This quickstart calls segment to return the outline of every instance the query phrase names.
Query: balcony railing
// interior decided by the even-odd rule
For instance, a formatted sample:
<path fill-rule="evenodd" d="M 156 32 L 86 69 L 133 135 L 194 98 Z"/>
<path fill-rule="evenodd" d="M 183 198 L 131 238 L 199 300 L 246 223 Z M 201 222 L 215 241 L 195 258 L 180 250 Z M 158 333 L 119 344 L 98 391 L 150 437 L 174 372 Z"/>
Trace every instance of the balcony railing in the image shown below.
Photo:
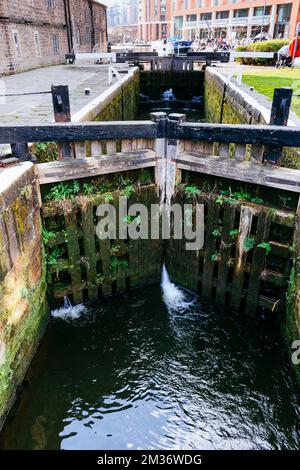
<path fill-rule="evenodd" d="M 245 26 L 249 25 L 253 26 L 268 25 L 270 24 L 270 15 L 267 15 L 263 18 L 262 16 L 240 17 L 208 20 L 190 21 L 186 21 L 182 24 L 184 29 L 193 28 L 197 27 L 201 29 L 202 28 L 214 27 L 229 26 L 229 25 L 234 26 Z"/>
<path fill-rule="evenodd" d="M 264 17 L 262 16 L 252 16 L 250 20 L 250 24 L 255 26 L 258 25 L 267 25 L 271 22 L 270 21 L 271 16 L 269 15 L 265 15 Z"/>
<path fill-rule="evenodd" d="M 184 28 L 192 28 L 197 26 L 197 21 L 186 21 L 188 22 L 184 22 L 183 27 Z"/>
<path fill-rule="evenodd" d="M 248 23 L 248 17 L 235 17 L 231 19 L 231 24 L 234 25 L 247 25 Z"/>
<path fill-rule="evenodd" d="M 229 18 L 221 18 L 223 19 L 219 18 L 221 19 L 215 19 L 213 23 L 213 26 L 228 26 L 229 22 Z"/>

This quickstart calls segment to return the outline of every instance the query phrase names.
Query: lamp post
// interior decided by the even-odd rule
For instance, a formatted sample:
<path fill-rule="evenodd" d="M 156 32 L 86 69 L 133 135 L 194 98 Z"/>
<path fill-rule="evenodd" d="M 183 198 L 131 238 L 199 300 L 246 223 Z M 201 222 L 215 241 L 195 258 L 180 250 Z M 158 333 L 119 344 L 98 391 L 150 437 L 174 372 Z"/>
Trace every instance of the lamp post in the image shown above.
<path fill-rule="evenodd" d="M 262 35 L 264 23 L 266 8 L 267 4 L 267 0 L 265 0 L 263 10 L 262 20 L 260 34 L 260 41 L 262 41 Z"/>

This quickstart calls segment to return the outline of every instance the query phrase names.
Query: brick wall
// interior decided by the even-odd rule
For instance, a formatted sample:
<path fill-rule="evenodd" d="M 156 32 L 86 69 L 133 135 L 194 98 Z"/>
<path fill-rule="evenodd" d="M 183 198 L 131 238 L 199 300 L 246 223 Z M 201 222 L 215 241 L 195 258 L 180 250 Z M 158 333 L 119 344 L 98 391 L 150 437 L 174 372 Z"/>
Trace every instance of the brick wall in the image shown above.
<path fill-rule="evenodd" d="M 80 42 L 80 52 L 90 52 L 94 44 L 101 44 L 100 50 L 106 50 L 106 7 L 96 0 L 1 0 L 0 9 L 0 74 L 7 74 L 47 65 L 56 64 L 64 62 L 65 54 Z"/>

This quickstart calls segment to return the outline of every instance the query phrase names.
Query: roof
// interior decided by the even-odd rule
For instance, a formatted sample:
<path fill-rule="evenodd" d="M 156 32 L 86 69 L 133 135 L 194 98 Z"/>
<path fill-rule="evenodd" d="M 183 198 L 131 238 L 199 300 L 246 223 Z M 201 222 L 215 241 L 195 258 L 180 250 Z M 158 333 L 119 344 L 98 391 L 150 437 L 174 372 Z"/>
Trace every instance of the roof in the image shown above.
<path fill-rule="evenodd" d="M 101 2 L 103 1 L 97 0 L 92 0 L 93 2 L 98 4 L 104 7 L 105 8 L 107 8 L 107 5 L 103 3 Z"/>

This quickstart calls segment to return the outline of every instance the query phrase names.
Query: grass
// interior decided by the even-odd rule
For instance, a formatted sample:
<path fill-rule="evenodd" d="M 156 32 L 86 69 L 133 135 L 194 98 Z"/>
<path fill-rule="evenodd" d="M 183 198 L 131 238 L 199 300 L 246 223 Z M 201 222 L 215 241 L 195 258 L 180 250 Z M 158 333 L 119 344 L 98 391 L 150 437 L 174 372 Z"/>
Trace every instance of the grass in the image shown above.
<path fill-rule="evenodd" d="M 243 74 L 243 83 L 254 88 L 258 92 L 264 95 L 272 101 L 274 88 L 289 87 L 293 88 L 293 92 L 300 95 L 300 69 L 293 69 L 295 70 L 286 69 L 280 70 L 275 69 L 271 70 L 253 70 Z M 293 96 L 291 109 L 300 117 L 300 97 Z"/>

